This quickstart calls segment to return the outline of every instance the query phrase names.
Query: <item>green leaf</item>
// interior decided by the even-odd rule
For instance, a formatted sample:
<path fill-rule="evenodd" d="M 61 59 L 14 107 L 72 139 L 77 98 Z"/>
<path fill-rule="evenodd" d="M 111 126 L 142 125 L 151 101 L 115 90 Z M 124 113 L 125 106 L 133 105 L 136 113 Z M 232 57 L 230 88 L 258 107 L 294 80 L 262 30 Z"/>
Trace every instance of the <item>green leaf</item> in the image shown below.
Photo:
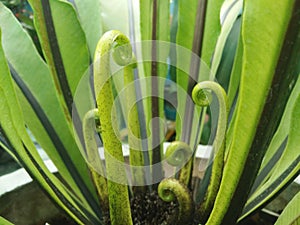
<path fill-rule="evenodd" d="M 170 14 L 169 1 L 158 1 L 158 6 L 157 25 L 157 40 L 169 42 L 170 30 Z M 168 56 L 168 52 L 164 52 L 166 59 Z M 166 74 L 161 74 L 161 76 L 166 76 Z M 161 52 L 160 56 L 162 54 Z"/>
<path fill-rule="evenodd" d="M 178 1 L 178 24 L 176 40 L 176 44 L 187 49 L 189 53 L 185 54 L 182 54 L 182 50 L 180 49 L 177 50 L 177 65 L 182 64 L 180 65 L 186 64 L 189 69 L 191 66 L 191 59 L 193 58 L 197 60 L 196 52 L 193 53 L 193 43 L 195 34 L 196 20 L 197 13 L 198 7 L 198 1 L 192 0 L 186 1 Z M 185 118 L 186 103 L 187 93 L 184 95 L 178 91 L 177 94 L 177 98 L 178 104 L 177 108 L 176 125 L 176 139 L 179 140 L 183 138 L 182 136 L 183 132 L 186 132 L 183 127 Z M 176 82 L 179 88 L 183 90 L 187 90 L 189 77 L 188 69 L 184 71 L 177 69 L 176 74 Z M 198 56 L 200 53 L 198 51 Z M 186 136 L 191 136 L 187 134 Z M 199 23 L 202 21 L 198 21 Z"/>
<path fill-rule="evenodd" d="M 228 93 L 228 103 L 230 108 L 234 108 L 234 103 L 237 97 L 238 93 L 238 89 L 240 84 L 241 72 L 242 68 L 243 50 L 243 43 L 241 37 L 241 33 L 240 35 L 237 48 L 233 66 L 232 71 L 230 76 L 230 80 L 227 93 Z"/>
<path fill-rule="evenodd" d="M 150 59 L 150 62 L 143 62 L 144 76 L 151 76 L 156 78 L 151 81 L 151 86 L 146 86 L 145 88 L 146 92 L 150 94 L 151 97 L 146 102 L 145 110 L 146 124 L 151 124 L 152 133 L 156 133 L 156 136 L 152 135 L 149 142 L 151 151 L 150 152 L 152 163 L 155 164 L 161 161 L 162 153 L 162 149 L 160 143 L 162 143 L 164 139 L 163 129 L 161 129 L 161 125 L 158 120 L 154 120 L 150 123 L 151 118 L 156 117 L 163 118 L 164 113 L 163 110 L 163 100 L 159 97 L 164 95 L 164 82 L 159 82 L 157 77 L 166 77 L 167 73 L 167 65 L 159 62 L 166 62 L 169 52 L 169 46 L 165 44 L 164 48 L 159 48 L 159 44 L 163 43 L 158 41 L 169 41 L 170 30 L 169 19 L 169 1 L 159 1 L 156 0 L 152 1 L 140 1 L 140 29 L 142 41 L 152 40 L 154 42 L 143 42 L 142 50 L 143 60 Z M 158 168 L 152 167 L 157 170 L 152 172 L 157 177 L 162 177 L 161 168 L 157 167 Z M 154 63 L 153 58 L 157 61 Z M 142 74 L 142 70 L 138 71 Z M 139 76 L 143 78 L 143 75 Z"/>
<path fill-rule="evenodd" d="M 215 47 L 215 51 L 213 56 L 211 68 L 213 76 L 215 76 L 219 67 L 220 61 L 221 63 L 222 56 L 226 42 L 231 31 L 238 17 L 241 13 L 243 4 L 243 1 L 235 1 L 227 13 L 227 15 L 224 20 L 222 24 L 221 32 Z"/>
<path fill-rule="evenodd" d="M 140 21 L 140 33 L 141 41 L 145 43 L 144 41 L 148 41 L 152 39 L 152 17 L 153 11 L 152 0 L 140 0 L 139 3 L 139 9 L 140 13 L 139 17 Z M 151 115 L 150 113 L 151 103 L 149 98 L 144 105 L 144 109 L 145 114 L 140 116 L 145 116 L 145 124 L 142 124 L 142 127 L 145 127 L 147 130 L 147 135 L 149 134 L 148 123 L 150 121 Z M 139 78 L 141 78 L 146 77 L 151 75 L 151 63 L 147 62 L 143 62 L 142 67 L 143 68 L 139 67 Z M 147 43 L 142 45 L 142 55 L 143 59 L 151 59 L 151 43 L 147 42 Z M 147 96 L 147 92 L 148 94 L 150 92 L 149 87 L 143 86 L 145 87 L 141 87 L 143 94 Z"/>
<path fill-rule="evenodd" d="M 228 98 L 228 103 L 230 111 L 229 114 L 229 125 L 226 138 L 226 146 L 230 146 L 231 143 L 233 139 L 232 136 L 233 136 L 237 112 L 236 108 L 238 103 L 237 98 L 238 100 L 238 92 L 240 83 L 243 57 L 243 44 L 241 36 L 241 32 L 239 35 L 238 43 L 232 68 L 229 80 L 229 84 L 227 92 Z M 228 152 L 228 147 L 227 150 L 226 155 Z M 237 18 L 236 23 L 238 20 Z"/>
<path fill-rule="evenodd" d="M 263 205 L 280 191 L 279 187 L 283 187 L 293 180 L 293 176 L 298 172 L 295 169 L 299 163 L 299 155 L 295 154 L 293 151 L 289 153 L 289 140 L 294 130 L 289 129 L 290 123 L 290 117 L 295 103 L 299 95 L 299 82 L 300 65 L 299 61 L 300 53 L 300 40 L 299 31 L 300 25 L 298 22 L 300 18 L 300 1 L 295 1 L 291 14 L 291 18 L 285 36 L 272 85 L 267 103 L 267 111 L 270 113 L 266 113 L 265 119 L 261 119 L 262 121 L 260 126 L 266 128 L 264 131 L 256 131 L 263 133 L 261 140 L 257 139 L 256 143 L 260 142 L 260 144 L 253 148 L 258 148 L 260 147 L 263 152 L 267 150 L 264 162 L 253 186 L 253 191 L 263 184 L 262 189 L 258 188 L 258 191 L 251 196 L 251 204 L 247 204 L 243 212 L 249 213 L 255 209 L 252 209 Z M 285 164 L 278 172 L 276 169 L 282 162 L 278 159 L 285 156 L 287 154 L 294 159 L 290 158 L 290 162 L 286 161 L 289 165 Z M 273 183 L 266 179 L 270 177 L 277 176 L 281 171 L 282 175 Z M 272 106 L 271 101 L 278 102 Z M 285 106 L 285 113 L 280 113 L 284 108 Z M 266 180 L 268 184 L 263 185 Z M 275 133 L 275 128 L 278 131 Z M 286 142 L 288 143 L 286 147 Z"/>
<path fill-rule="evenodd" d="M 14 224 L 10 222 L 4 218 L 0 216 L 0 224 L 5 225 L 12 225 Z"/>
<path fill-rule="evenodd" d="M 51 79 L 49 70 L 47 66 L 38 54 L 34 46 L 26 32 L 25 32 L 9 10 L 1 6 L 0 24 L 2 31 L 3 46 L 6 56 L 12 67 L 14 67 L 15 72 L 18 73 L 25 83 L 31 87 L 31 92 L 39 99 L 37 99 L 41 104 L 41 106 L 51 113 L 57 113 L 53 120 L 65 116 L 59 112 L 59 103 L 54 88 L 54 84 Z M 36 115 L 32 113 L 30 114 L 25 113 L 25 118 L 26 122 L 29 126 L 39 142 L 45 149 L 54 149 L 48 135 L 44 134 L 45 132 L 44 128 L 39 125 L 41 123 L 36 119 Z M 66 169 L 64 167 L 60 167 L 59 163 L 56 163 L 64 178 L 69 180 L 69 175 L 66 175 Z M 53 151 L 53 155 L 49 152 L 52 159 L 61 158 Z M 27 101 L 23 97 L 24 105 L 23 110 L 29 110 L 25 105 L 28 105 Z M 15 45 L 21 46 L 16 53 L 15 49 Z M 48 86 L 47 91 L 41 91 L 44 86 Z M 58 107 L 54 112 L 52 105 L 57 105 Z M 43 99 L 47 99 L 47 101 L 43 101 Z M 61 121 L 58 120 L 62 125 Z"/>
<path fill-rule="evenodd" d="M 72 112 L 73 95 L 80 80 L 83 75 L 87 70 L 90 62 L 90 58 L 86 42 L 85 35 L 79 22 L 75 11 L 72 5 L 65 1 L 55 0 L 45 1 L 29 0 L 30 3 L 34 11 L 34 22 L 46 60 L 51 70 L 52 77 L 60 95 L 63 106 L 65 106 L 70 115 L 66 114 L 66 117 L 70 119 Z M 67 103 L 63 104 L 62 98 Z"/>
<path fill-rule="evenodd" d="M 220 21 L 222 25 L 226 19 L 230 13 L 230 12 L 234 6 L 238 1 L 242 1 L 240 0 L 225 0 L 222 5 L 220 12 Z"/>
<path fill-rule="evenodd" d="M 3 51 L 1 44 L 0 47 L 0 84 L 1 82 L 0 91 L 0 125 L 2 134 L 6 139 L 8 141 L 11 148 L 11 153 L 15 155 L 33 178 L 34 177 L 41 185 L 64 210 L 69 213 L 71 217 L 79 223 L 83 222 L 83 223 L 87 222 L 86 218 L 75 202 L 73 197 L 68 192 L 64 186 L 46 167 L 29 136 L 25 128 L 25 123 L 23 119 L 23 115 L 18 101 L 16 95 L 15 91 Z"/>
<path fill-rule="evenodd" d="M 127 36 L 129 36 L 129 26 L 128 5 L 128 1 L 110 0 L 112 1 L 102 1 L 100 0 L 100 10 L 102 20 L 103 32 L 106 32 L 110 30 L 118 30 L 125 34 Z M 151 8 L 147 8 L 148 11 Z"/>
<path fill-rule="evenodd" d="M 80 152 L 73 136 L 73 129 L 71 121 L 66 120 L 65 113 L 58 96 L 48 67 L 38 54 L 28 34 L 24 31 L 11 12 L 1 5 L 0 10 L 0 25 L 3 32 L 3 47 L 11 68 L 15 80 L 22 93 L 18 90 L 18 95 L 26 124 L 34 135 L 38 142 L 51 158 L 63 177 L 77 195 L 84 201 L 88 200 L 96 202 L 96 193 L 94 192 L 93 185 L 89 178 L 85 161 Z M 91 202 L 85 204 L 89 210 Z M 16 45 L 20 47 L 16 50 Z M 98 208 L 98 204 L 96 204 L 95 208 Z M 87 196 L 92 195 L 92 197 Z"/>
<path fill-rule="evenodd" d="M 295 225 L 300 224 L 300 210 L 299 212 L 300 204 L 300 191 L 289 203 L 283 211 L 277 220 L 275 224 L 276 225 Z"/>
<path fill-rule="evenodd" d="M 192 51 L 194 35 L 194 31 L 196 18 L 197 8 L 197 1 L 191 0 L 187 1 L 179 1 L 178 4 L 178 28 L 177 33 L 176 44 L 188 49 L 188 50 Z M 188 79 L 187 74 L 179 70 L 177 72 L 177 84 L 181 86 L 185 90 L 187 86 L 187 81 Z M 177 59 L 183 60 L 186 62 L 190 62 L 191 58 L 185 59 L 181 59 L 179 54 Z"/>
<path fill-rule="evenodd" d="M 84 30 L 86 38 L 86 40 L 88 44 L 91 57 L 93 57 L 97 44 L 103 33 L 102 24 L 103 20 L 101 16 L 101 11 L 102 13 L 101 7 L 104 6 L 100 4 L 109 3 L 113 2 L 111 1 L 105 1 L 101 3 L 100 0 L 86 1 L 79 0 L 75 0 L 75 8 L 78 14 L 79 20 L 83 30 Z"/>
<path fill-rule="evenodd" d="M 140 0 L 139 4 L 140 6 L 140 24 L 141 40 L 151 40 L 152 28 L 152 7 L 152 0 Z"/>
<path fill-rule="evenodd" d="M 289 133 L 291 116 L 294 104 L 295 104 L 297 97 L 300 93 L 300 80 L 299 78 L 289 99 L 284 113 L 278 128 L 270 144 L 266 153 L 263 161 L 261 165 L 260 171 L 257 177 L 257 179 L 254 185 L 253 190 L 254 191 L 260 186 L 258 185 L 263 185 L 264 181 L 270 177 L 274 168 L 274 166 L 283 153 L 283 149 L 285 149 L 288 135 Z"/>
<path fill-rule="evenodd" d="M 300 93 L 296 91 L 297 96 L 293 95 L 292 96 L 296 100 L 289 100 L 294 103 L 293 108 L 287 112 L 291 112 L 290 118 L 290 122 L 286 122 L 290 125 L 288 141 L 285 149 L 279 161 L 275 166 L 274 171 L 270 174 L 270 178 L 250 197 L 245 207 L 243 217 L 247 216 L 254 210 L 260 207 L 274 196 L 291 181 L 292 181 L 294 177 L 298 175 L 300 170 L 300 148 L 299 144 L 300 130 L 300 120 L 299 116 L 300 112 Z"/>
<path fill-rule="evenodd" d="M 229 86 L 231 80 L 235 79 L 239 82 L 240 79 L 236 79 L 238 77 L 231 78 L 232 70 L 234 64 L 234 60 L 236 55 L 239 37 L 240 33 L 241 17 L 238 17 L 235 21 L 233 26 L 227 38 L 223 51 L 221 60 L 216 73 L 215 78 L 219 84 L 223 87 L 226 92 L 228 92 Z"/>
<path fill-rule="evenodd" d="M 238 215 L 241 211 L 244 203 L 253 178 L 254 178 L 264 152 L 259 148 L 253 149 L 253 144 L 260 143 L 261 140 L 253 142 L 255 138 L 262 138 L 257 135 L 264 134 L 265 127 L 261 124 L 258 126 L 272 81 L 277 62 L 293 8 L 293 1 L 289 1 L 281 2 L 275 5 L 270 0 L 245 1 L 242 23 L 243 59 L 241 81 L 237 110 L 237 114 L 235 120 L 233 139 L 229 147 L 229 153 L 227 157 L 219 192 L 214 207 L 207 224 L 233 224 L 237 219 Z M 268 5 L 269 13 L 264 12 Z M 273 103 L 276 104 L 276 99 L 272 99 Z M 273 127 L 268 131 L 273 133 Z M 278 122 L 274 120 L 274 125 Z M 266 142 L 270 137 L 266 137 Z M 259 132 L 256 131 L 259 127 Z"/>
<path fill-rule="evenodd" d="M 211 0 L 207 2 L 207 7 L 206 11 L 205 24 L 203 41 L 203 45 L 201 55 L 201 59 L 208 65 L 210 65 L 211 60 L 216 44 L 219 34 L 220 34 L 221 26 L 219 18 L 220 11 L 223 1 L 224 0 Z"/>

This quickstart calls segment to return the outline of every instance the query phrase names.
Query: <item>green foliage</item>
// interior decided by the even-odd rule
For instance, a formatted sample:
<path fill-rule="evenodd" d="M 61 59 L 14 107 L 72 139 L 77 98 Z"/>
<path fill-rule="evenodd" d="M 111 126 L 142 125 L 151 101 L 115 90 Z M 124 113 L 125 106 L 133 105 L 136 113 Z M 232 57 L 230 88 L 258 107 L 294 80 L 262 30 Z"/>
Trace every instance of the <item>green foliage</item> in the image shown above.
<path fill-rule="evenodd" d="M 270 0 L 251 0 L 174 1 L 175 9 L 170 26 L 170 1 L 139 1 L 139 8 L 128 1 L 122 1 L 122 7 L 112 7 L 120 1 L 91 0 L 87 2 L 79 0 L 72 1 L 54 0 L 45 1 L 29 0 L 34 12 L 34 24 L 41 50 L 14 15 L 4 4 L 0 3 L 0 28 L 1 32 L 0 63 L 0 143 L 29 173 L 53 199 L 64 210 L 79 224 L 104 224 L 104 215 L 110 214 L 111 224 L 131 224 L 133 220 L 130 208 L 130 200 L 141 194 L 156 191 L 163 200 L 169 202 L 177 199 L 180 213 L 174 216 L 182 223 L 189 223 L 191 218 L 204 225 L 235 224 L 266 204 L 298 175 L 300 170 L 300 151 L 299 147 L 300 115 L 300 0 L 281 1 L 275 4 Z M 169 70 L 169 75 L 177 84 L 176 142 L 172 143 L 166 153 L 163 152 L 164 128 L 155 117 L 164 120 L 163 101 L 164 83 Z M 205 123 L 206 109 L 210 103 L 212 127 L 217 129 L 211 132 L 213 153 L 202 181 L 198 180 L 192 185 L 191 178 L 195 153 Z M 122 148 L 122 135 L 114 131 L 125 127 L 129 128 L 128 139 L 130 153 L 128 169 L 133 175 L 131 180 L 140 187 L 131 186 L 125 170 Z M 298 224 L 299 193 L 281 215 L 277 224 Z M 38 144 L 44 149 L 59 171 L 63 180 L 58 180 L 46 167 L 29 135 L 28 130 L 33 134 Z M 171 178 L 163 179 L 164 168 L 160 163 L 164 158 L 176 171 Z M 104 147 L 105 164 L 98 153 L 100 139 Z M 137 41 L 156 40 L 165 42 L 147 42 L 143 45 L 129 42 L 129 38 Z M 213 113 L 213 104 L 219 105 L 217 119 Z M 213 79 L 219 79 L 223 88 L 215 84 Z M 113 103 L 124 93 L 125 98 L 120 97 L 120 105 Z M 144 95 L 145 100 L 132 103 Z M 168 56 L 173 66 L 169 69 Z M 90 85 L 91 76 L 95 85 Z M 137 143 L 136 139 L 147 139 Z M 169 44 L 170 39 L 175 45 Z"/>
<path fill-rule="evenodd" d="M 0 217 L 0 220 L 1 224 L 6 225 L 12 225 L 12 223 L 11 223 L 2 217 Z"/>
<path fill-rule="evenodd" d="M 282 214 L 278 219 L 275 224 L 276 225 L 295 225 L 299 224 L 300 220 L 299 210 L 298 210 L 300 206 L 300 194 L 299 192 L 287 206 L 282 213 Z"/>
<path fill-rule="evenodd" d="M 106 65 L 109 65 L 110 55 L 109 53 L 116 42 L 118 46 L 124 46 L 128 48 L 130 40 L 124 35 L 117 31 L 112 31 L 104 34 L 97 45 L 94 61 L 94 86 L 96 95 L 96 99 L 101 129 L 100 133 L 103 141 L 103 146 L 105 150 L 107 180 L 110 216 L 111 222 L 113 224 L 128 225 L 132 224 L 132 220 L 130 212 L 130 206 L 126 182 L 126 174 L 122 163 L 124 160 L 122 149 L 122 144 L 117 137 L 113 127 L 113 121 L 116 121 L 117 116 L 113 106 L 114 96 L 113 98 L 112 86 L 110 76 L 110 71 Z M 126 66 L 131 62 L 132 56 L 131 47 L 128 51 L 126 48 L 126 54 L 123 62 L 118 61 Z"/>

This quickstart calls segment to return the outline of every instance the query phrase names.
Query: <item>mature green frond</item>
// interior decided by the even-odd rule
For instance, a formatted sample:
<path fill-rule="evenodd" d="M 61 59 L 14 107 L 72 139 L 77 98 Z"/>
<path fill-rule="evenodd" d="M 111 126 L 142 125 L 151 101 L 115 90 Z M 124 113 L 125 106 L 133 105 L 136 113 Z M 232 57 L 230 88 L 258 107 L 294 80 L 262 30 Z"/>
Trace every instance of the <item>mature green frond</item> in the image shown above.
<path fill-rule="evenodd" d="M 233 224 L 237 219 L 247 198 L 247 194 L 254 180 L 264 153 L 263 149 L 268 145 L 270 137 L 272 137 L 278 125 L 278 120 L 283 112 L 285 104 L 285 100 L 281 100 L 275 117 L 272 123 L 266 124 L 266 120 L 270 119 L 269 113 L 273 111 L 278 99 L 269 95 L 268 103 L 266 100 L 271 87 L 287 78 L 278 73 L 274 76 L 281 50 L 278 46 L 282 46 L 285 39 L 285 34 L 288 29 L 288 25 L 291 19 L 294 5 L 294 1 L 287 1 L 283 3 L 274 5 L 271 10 L 272 3 L 267 1 L 245 1 L 242 25 L 243 55 L 243 59 L 241 80 L 235 125 L 234 130 L 233 139 L 229 147 L 229 151 L 224 170 L 221 186 L 211 215 L 207 224 Z M 292 73 L 288 82 L 291 82 L 298 74 Z M 265 5 L 268 5 L 270 13 L 265 14 Z M 290 86 L 285 83 L 280 88 L 287 88 Z M 293 35 L 287 38 L 296 38 Z M 287 92 L 287 99 L 290 93 Z"/>
<path fill-rule="evenodd" d="M 300 191 L 292 200 L 283 211 L 279 218 L 277 220 L 275 224 L 276 225 L 296 225 L 300 224 L 300 214 L 299 210 L 300 206 Z"/>

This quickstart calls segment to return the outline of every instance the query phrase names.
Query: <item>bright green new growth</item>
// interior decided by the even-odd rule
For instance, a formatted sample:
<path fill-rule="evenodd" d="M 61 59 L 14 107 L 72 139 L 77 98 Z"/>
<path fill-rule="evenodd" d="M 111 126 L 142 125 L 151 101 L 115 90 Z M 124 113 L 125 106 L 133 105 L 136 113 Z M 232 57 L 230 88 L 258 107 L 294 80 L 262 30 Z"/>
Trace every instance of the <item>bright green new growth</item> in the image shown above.
<path fill-rule="evenodd" d="M 98 148 L 95 137 L 95 131 L 100 132 L 100 126 L 97 122 L 99 123 L 99 119 L 98 109 L 92 109 L 85 114 L 83 121 L 83 132 L 86 151 L 87 159 L 89 166 L 89 168 L 93 182 L 96 188 L 99 198 L 101 207 L 104 211 L 108 211 L 108 204 L 107 183 L 105 176 L 104 178 L 103 164 L 100 157 L 99 158 Z"/>
<path fill-rule="evenodd" d="M 166 159 L 169 164 L 175 166 L 180 167 L 179 181 L 186 185 L 186 187 L 189 183 L 191 174 L 192 164 L 192 160 L 191 158 L 193 154 L 192 150 L 189 145 L 183 142 L 179 141 L 173 141 L 168 147 L 166 151 L 165 156 Z"/>
<path fill-rule="evenodd" d="M 114 99 L 112 91 L 112 87 L 110 71 L 110 51 L 115 47 L 124 45 L 128 49 L 122 53 L 123 55 L 118 58 L 123 60 L 122 65 L 126 65 L 132 61 L 132 53 L 129 39 L 119 31 L 114 30 L 108 32 L 103 35 L 99 42 L 95 53 L 94 64 L 94 83 L 97 105 L 99 111 L 101 128 L 101 134 L 105 151 L 109 203 L 111 224 L 116 225 L 128 225 L 132 224 L 128 191 L 125 168 L 124 167 L 124 160 L 122 150 L 122 145 L 113 128 L 113 123 L 116 123 L 117 119 L 115 110 L 113 110 L 113 105 Z M 119 64 L 121 62 L 117 60 Z"/>
<path fill-rule="evenodd" d="M 4 218 L 0 216 L 0 223 L 3 225 L 14 225 L 8 221 Z"/>
<path fill-rule="evenodd" d="M 171 202 L 172 201 L 177 200 L 179 205 L 179 214 L 177 220 L 177 224 L 184 224 L 190 221 L 191 217 L 193 214 L 194 207 L 192 198 L 185 184 L 182 184 L 179 180 L 170 178 L 171 179 L 166 179 L 161 181 L 159 184 L 158 189 L 158 193 L 161 199 L 162 199 L 167 202 Z"/>
<path fill-rule="evenodd" d="M 194 103 L 202 107 L 205 107 L 210 105 L 211 101 L 209 98 L 209 97 L 204 89 L 198 85 L 198 86 L 195 87 L 192 93 L 192 96 Z"/>
<path fill-rule="evenodd" d="M 222 86 L 215 82 L 209 81 L 204 81 L 199 83 L 194 87 L 194 88 L 192 92 L 192 97 L 194 102 L 198 105 L 203 107 L 208 105 L 210 101 L 208 96 L 205 94 L 207 90 L 210 90 L 214 92 L 218 100 L 219 106 L 219 116 L 216 137 L 214 141 L 214 146 L 215 154 L 219 148 L 220 149 L 223 144 L 225 140 L 225 136 L 227 125 L 228 110 L 227 96 L 225 91 L 222 87 Z"/>
<path fill-rule="evenodd" d="M 90 66 L 97 43 L 102 34 L 102 30 L 119 29 L 130 33 L 132 42 L 148 40 L 170 42 L 177 44 L 174 52 L 159 48 L 160 44 L 149 45 L 137 50 L 137 56 L 143 56 L 143 66 L 136 69 L 141 78 L 154 75 L 164 78 L 168 74 L 184 92 L 177 90 L 176 125 L 177 142 L 172 143 L 166 154 L 168 162 L 177 167 L 176 179 L 162 180 L 159 192 L 165 201 L 177 200 L 180 204 L 180 214 L 170 215 L 173 219 L 164 223 L 175 224 L 188 224 L 192 219 L 203 225 L 230 225 L 238 223 L 263 206 L 290 183 L 299 172 L 300 90 L 299 68 L 300 48 L 300 0 L 277 1 L 275 5 L 271 0 L 223 0 L 199 1 L 192 0 L 178 1 L 139 0 L 139 9 L 131 5 L 131 1 L 121 3 L 117 1 L 71 1 L 51 0 L 47 1 L 29 0 L 34 13 L 34 26 L 32 31 L 36 31 L 41 45 L 37 47 L 20 22 L 0 1 L 0 75 L 0 145 L 18 160 L 30 174 L 63 210 L 78 224 L 101 224 L 110 210 L 112 224 L 131 224 L 128 190 L 133 201 L 146 188 L 155 193 L 158 184 L 146 186 L 152 177 L 163 171 L 163 166 L 151 172 L 149 155 L 153 164 L 160 162 L 161 153 L 151 158 L 151 138 L 160 136 L 158 144 L 164 139 L 162 126 L 149 126 L 155 134 L 147 139 L 148 124 L 156 115 L 151 118 L 152 100 L 139 102 L 138 109 L 142 109 L 137 115 L 135 100 L 157 87 L 163 94 L 164 82 L 133 85 L 132 69 L 134 62 L 128 38 L 116 31 L 105 34 L 97 50 L 95 68 L 95 84 L 98 108 L 88 112 L 82 121 L 83 129 L 71 120 L 71 113 L 74 122 L 82 116 L 83 110 L 93 108 L 93 99 L 89 92 L 81 92 L 81 79 Z M 188 78 L 191 74 L 200 76 L 194 82 L 206 80 L 211 75 L 217 79 L 227 92 L 232 114 L 229 127 L 226 131 L 226 147 L 224 138 L 228 115 L 220 111 L 217 136 L 213 145 L 214 154 L 202 180 L 196 177 L 195 182 L 191 182 L 194 154 L 189 152 L 196 148 L 200 138 L 210 135 L 202 128 L 207 114 L 191 104 L 185 104 L 190 96 L 192 85 L 188 87 Z M 121 102 L 123 114 L 129 131 L 130 163 L 132 176 L 126 177 L 123 166 L 123 156 L 117 132 L 113 137 L 112 125 L 117 125 L 111 90 L 115 85 L 117 92 L 113 92 L 118 98 L 123 92 L 125 97 Z M 278 225 L 296 224 L 300 219 L 300 198 L 299 193 L 277 220 Z M 193 95 L 196 104 L 206 107 L 213 101 L 211 83 L 202 83 L 196 86 Z M 63 178 L 63 183 L 48 170 L 27 133 L 27 129 L 31 131 L 37 142 L 46 152 Z M 95 128 L 105 143 L 105 155 L 109 179 L 103 178 L 102 163 L 95 140 Z M 113 66 L 124 73 L 124 92 L 120 91 L 120 82 L 113 83 L 109 70 L 111 57 Z M 201 62 L 199 72 L 191 59 L 194 52 L 211 67 L 208 74 Z M 76 143 L 83 135 L 86 152 L 82 153 Z M 159 99 L 157 117 L 163 118 L 163 99 Z M 179 50 L 182 46 L 192 53 L 183 57 Z M 219 106 L 225 109 L 221 96 L 225 93 L 220 92 Z M 198 126 L 193 121 L 198 121 L 197 112 L 202 113 Z M 129 186 L 126 179 L 132 179 L 132 183 L 138 187 Z M 173 74 L 166 71 L 167 66 L 173 67 Z M 139 139 L 147 140 L 141 149 Z M 0 224 L 11 224 L 0 217 Z M 190 201 L 189 190 L 195 202 Z M 173 29 L 169 30 L 170 18 Z M 187 65 L 187 69 L 182 69 L 182 64 Z M 148 201 L 151 206 L 156 201 Z M 185 123 L 187 117 L 190 123 Z M 170 62 L 163 60 L 169 58 Z"/>
<path fill-rule="evenodd" d="M 210 81 L 204 81 L 197 84 L 192 91 L 192 96 L 194 103 L 204 108 L 212 102 L 209 92 L 213 91 L 218 99 L 219 107 L 219 112 L 218 125 L 215 139 L 213 145 L 213 155 L 214 159 L 211 174 L 208 169 L 205 176 L 210 176 L 208 188 L 202 201 L 198 207 L 196 214 L 200 221 L 204 223 L 206 222 L 213 207 L 216 196 L 218 192 L 222 176 L 222 172 L 224 163 L 225 143 L 225 134 L 227 126 L 228 109 L 227 98 L 225 91 L 218 83 Z M 183 166 L 179 173 L 179 180 L 171 179 L 166 179 L 159 184 L 158 191 L 161 198 L 166 201 L 172 201 L 176 197 L 179 203 L 180 211 L 181 212 L 185 211 L 185 214 L 189 214 L 186 210 L 189 203 L 189 207 L 193 207 L 192 201 L 190 202 L 188 198 L 182 198 L 189 192 L 185 192 L 190 181 L 193 157 L 193 152 L 189 145 L 183 142 L 177 141 L 171 143 L 166 152 L 165 157 L 170 165 L 177 166 Z M 184 224 L 184 219 L 178 219 Z M 182 213 L 178 216 L 181 217 Z"/>
<path fill-rule="evenodd" d="M 131 171 L 132 173 L 133 184 L 138 187 L 135 187 L 135 191 L 140 192 L 145 192 L 144 179 L 144 175 L 143 168 L 144 162 L 142 153 L 141 148 L 140 140 L 141 138 L 138 111 L 136 103 L 136 96 L 135 89 L 130 87 L 134 85 L 132 82 L 134 82 L 134 77 L 132 69 L 132 66 L 128 66 L 124 68 L 124 83 L 126 87 L 127 85 L 126 91 L 127 109 L 126 109 L 128 121 L 128 139 L 130 150 L 130 164 L 132 167 Z"/>
<path fill-rule="evenodd" d="M 200 219 L 202 223 L 206 222 L 213 207 L 215 199 L 217 195 L 222 176 L 222 173 L 224 164 L 225 142 L 225 137 L 227 126 L 228 113 L 229 109 L 228 108 L 227 97 L 226 93 L 222 87 L 218 83 L 210 81 L 204 81 L 197 84 L 194 88 L 192 93 L 193 101 L 200 106 L 204 107 L 209 103 L 208 98 L 205 93 L 208 89 L 214 92 L 218 100 L 219 106 L 219 115 L 217 128 L 216 135 L 213 145 L 213 150 L 214 158 L 210 180 L 208 188 L 206 193 L 204 199 L 199 208 Z"/>

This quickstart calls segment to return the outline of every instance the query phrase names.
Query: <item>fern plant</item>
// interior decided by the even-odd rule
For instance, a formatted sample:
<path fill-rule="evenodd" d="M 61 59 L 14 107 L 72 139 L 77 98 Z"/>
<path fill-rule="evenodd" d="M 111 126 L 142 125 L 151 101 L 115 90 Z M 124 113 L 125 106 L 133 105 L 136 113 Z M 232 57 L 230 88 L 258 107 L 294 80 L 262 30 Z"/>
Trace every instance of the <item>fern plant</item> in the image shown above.
<path fill-rule="evenodd" d="M 145 0 L 136 4 L 132 1 L 113 2 L 99 1 L 29 0 L 34 12 L 34 24 L 42 50 L 40 55 L 30 37 L 10 11 L 1 2 L 0 9 L 1 45 L 0 58 L 0 145 L 18 161 L 60 207 L 78 224 L 139 224 L 135 215 L 148 216 L 140 209 L 157 210 L 163 205 L 167 216 L 158 221 L 163 224 L 237 224 L 252 213 L 265 205 L 299 175 L 300 98 L 299 63 L 300 45 L 299 30 L 300 0 L 281 1 L 275 4 L 269 0 L 241 1 L 201 0 L 173 1 L 170 15 L 170 1 Z M 193 178 L 196 153 L 207 115 L 211 118 L 213 128 L 210 141 L 212 152 L 203 179 Z M 165 149 L 164 104 L 165 97 L 164 93 L 166 80 L 176 87 L 176 129 L 176 139 Z M 296 196 L 276 224 L 292 224 L 299 219 L 299 197 Z M 28 129 L 34 135 L 38 143 L 46 152 L 57 168 L 61 176 L 61 181 L 49 171 L 28 134 Z M 120 129 L 125 127 L 128 132 L 129 164 L 123 153 L 125 149 Z M 171 167 L 174 172 L 167 175 L 165 167 Z M 4 224 L 10 223 L 2 219 Z"/>

